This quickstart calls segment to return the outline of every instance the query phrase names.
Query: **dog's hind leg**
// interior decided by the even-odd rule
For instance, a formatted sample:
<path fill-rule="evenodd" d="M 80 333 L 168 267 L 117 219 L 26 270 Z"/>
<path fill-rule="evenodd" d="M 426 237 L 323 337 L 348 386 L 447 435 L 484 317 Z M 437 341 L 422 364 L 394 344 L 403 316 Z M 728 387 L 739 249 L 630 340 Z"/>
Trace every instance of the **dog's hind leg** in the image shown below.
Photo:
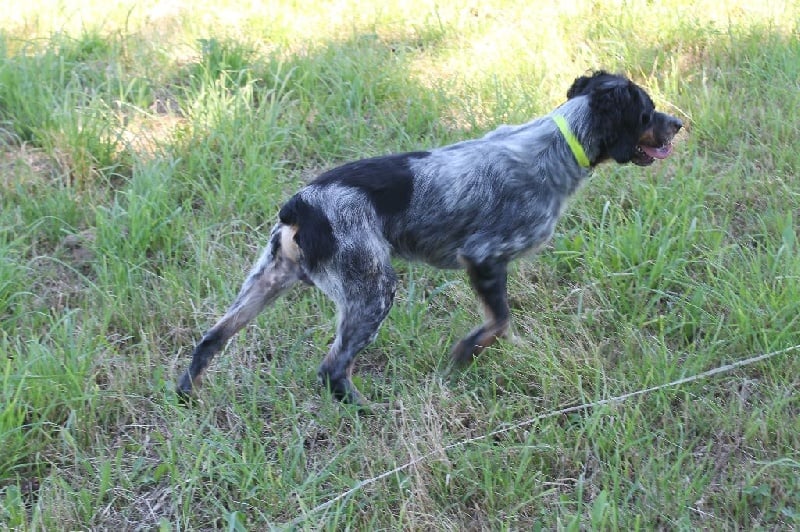
<path fill-rule="evenodd" d="M 290 288 L 299 280 L 306 279 L 298 262 L 299 252 L 293 239 L 294 229 L 289 226 L 278 224 L 273 228 L 268 245 L 244 282 L 237 297 L 224 316 L 210 329 L 206 332 L 194 350 L 190 366 L 178 381 L 177 392 L 183 396 L 189 396 L 201 377 L 214 355 L 222 349 L 228 340 L 261 312 L 265 307 L 273 302 Z"/>
<path fill-rule="evenodd" d="M 358 255 L 353 254 L 353 260 L 347 260 L 347 265 L 336 272 L 342 277 L 332 276 L 312 277 L 316 285 L 326 293 L 336 304 L 338 312 L 337 332 L 333 343 L 319 368 L 318 376 L 322 384 L 328 387 L 334 397 L 344 402 L 363 405 L 364 400 L 352 382 L 352 375 L 355 357 L 362 349 L 374 340 L 381 324 L 390 311 L 395 294 L 397 278 L 389 260 L 388 255 L 382 259 L 370 254 Z"/>
<path fill-rule="evenodd" d="M 478 296 L 484 307 L 486 320 L 484 324 L 474 329 L 470 334 L 455 345 L 451 353 L 451 365 L 456 368 L 468 366 L 477 355 L 507 333 L 509 325 L 510 314 L 507 298 L 507 262 L 493 262 L 475 263 L 462 256 L 461 260 L 465 264 L 471 285 Z"/>

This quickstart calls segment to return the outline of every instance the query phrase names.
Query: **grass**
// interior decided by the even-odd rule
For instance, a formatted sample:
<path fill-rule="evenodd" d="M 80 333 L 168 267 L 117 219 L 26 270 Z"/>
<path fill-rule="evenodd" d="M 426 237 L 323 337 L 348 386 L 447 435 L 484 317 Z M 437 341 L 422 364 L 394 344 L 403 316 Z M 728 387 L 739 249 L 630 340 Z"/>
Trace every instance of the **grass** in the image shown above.
<path fill-rule="evenodd" d="M 794 3 L 704 2 L 531 4 L 501 1 L 486 4 L 386 2 L 369 9 L 348 1 L 240 5 L 222 0 L 189 3 L 0 3 L 5 16 L 0 28 L 0 528 L 17 530 L 86 529 L 265 529 L 293 523 L 298 529 L 790 529 L 800 527 L 800 365 L 796 350 L 727 373 L 565 415 L 547 413 L 686 378 L 743 358 L 800 345 L 799 195 L 796 184 L 800 61 L 800 10 Z M 546 112 L 561 101 L 573 78 L 597 66 L 627 73 L 648 89 L 659 106 L 688 123 L 674 156 L 647 169 L 604 165 L 577 195 L 548 249 L 534 260 L 516 263 L 509 284 L 517 342 L 493 347 L 469 370 L 449 381 L 439 377 L 449 346 L 482 318 L 462 274 L 397 263 L 402 282 L 393 310 L 374 345 L 360 355 L 355 380 L 366 396 L 393 406 L 364 416 L 331 401 L 315 383 L 316 368 L 333 333 L 332 305 L 315 290 L 294 291 L 234 339 L 212 366 L 197 406 L 187 409 L 174 400 L 174 379 L 186 366 L 193 343 L 232 300 L 283 200 L 321 170 L 355 158 L 445 144 Z M 433 456 L 354 492 L 323 510 L 313 510 L 356 485 L 428 453 Z"/>

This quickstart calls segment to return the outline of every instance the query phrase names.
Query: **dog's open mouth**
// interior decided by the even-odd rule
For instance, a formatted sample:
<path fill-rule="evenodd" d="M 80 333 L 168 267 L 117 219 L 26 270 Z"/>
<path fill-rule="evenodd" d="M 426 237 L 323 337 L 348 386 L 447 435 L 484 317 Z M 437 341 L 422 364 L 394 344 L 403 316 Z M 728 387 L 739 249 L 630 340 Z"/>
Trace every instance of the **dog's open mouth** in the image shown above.
<path fill-rule="evenodd" d="M 668 142 L 663 145 L 656 147 L 640 144 L 636 146 L 634 156 L 632 160 L 636 165 L 645 166 L 652 164 L 657 159 L 664 159 L 672 153 L 673 147 L 671 142 Z"/>

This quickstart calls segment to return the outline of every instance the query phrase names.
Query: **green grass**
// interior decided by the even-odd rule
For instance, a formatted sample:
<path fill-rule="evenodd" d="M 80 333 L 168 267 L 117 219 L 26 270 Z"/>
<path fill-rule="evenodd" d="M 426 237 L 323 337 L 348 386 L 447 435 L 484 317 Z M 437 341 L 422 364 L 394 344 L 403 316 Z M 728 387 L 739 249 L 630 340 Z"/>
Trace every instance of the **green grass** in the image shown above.
<path fill-rule="evenodd" d="M 796 350 L 725 373 L 561 416 L 549 413 L 689 377 L 747 357 L 800 345 L 800 194 L 797 187 L 800 92 L 800 8 L 793 3 L 753 6 L 748 2 L 578 3 L 557 7 L 528 2 L 444 3 L 273 2 L 244 6 L 223 0 L 190 3 L 0 2 L 0 125 L 0 528 L 18 530 L 91 529 L 200 529 L 261 530 L 293 523 L 300 529 L 516 530 L 563 529 L 791 529 L 800 527 L 800 359 Z M 364 416 L 330 400 L 316 384 L 316 368 L 333 334 L 334 307 L 317 291 L 294 291 L 238 335 L 214 362 L 196 407 L 184 408 L 173 395 L 175 377 L 186 367 L 193 344 L 229 304 L 284 199 L 318 172 L 350 159 L 438 145 L 479 135 L 499 124 L 523 122 L 560 104 L 573 78 L 597 67 L 627 73 L 649 90 L 658 106 L 687 122 L 673 157 L 647 168 L 602 166 L 574 199 L 550 246 L 534 259 L 516 263 L 509 284 L 516 340 L 488 350 L 473 367 L 449 381 L 439 376 L 450 346 L 482 318 L 463 274 L 397 263 L 402 282 L 396 303 L 377 340 L 358 359 L 356 383 L 369 398 L 393 405 Z M 430 457 L 314 511 L 350 488 L 429 453 Z"/>

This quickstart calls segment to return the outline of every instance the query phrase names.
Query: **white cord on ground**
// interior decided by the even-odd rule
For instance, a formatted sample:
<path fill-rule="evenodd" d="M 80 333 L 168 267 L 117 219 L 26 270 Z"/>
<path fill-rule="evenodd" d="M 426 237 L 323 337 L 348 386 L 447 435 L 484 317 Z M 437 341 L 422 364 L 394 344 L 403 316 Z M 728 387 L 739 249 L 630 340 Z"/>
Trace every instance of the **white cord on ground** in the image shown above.
<path fill-rule="evenodd" d="M 360 481 L 354 487 L 311 509 L 282 527 L 293 528 L 313 515 L 326 509 L 341 500 L 346 498 L 367 486 L 447 451 L 530 425 L 538 421 L 560 415 L 576 412 L 623 401 L 633 397 L 688 383 L 730 371 L 737 368 L 753 364 L 785 353 L 800 349 L 800 344 L 780 350 L 755 356 L 718 367 L 692 376 L 686 377 L 667 383 L 643 389 L 610 398 L 568 407 L 555 411 L 548 412 L 527 420 L 501 428 L 484 435 L 456 442 L 420 456 L 393 469 L 371 478 Z"/>

